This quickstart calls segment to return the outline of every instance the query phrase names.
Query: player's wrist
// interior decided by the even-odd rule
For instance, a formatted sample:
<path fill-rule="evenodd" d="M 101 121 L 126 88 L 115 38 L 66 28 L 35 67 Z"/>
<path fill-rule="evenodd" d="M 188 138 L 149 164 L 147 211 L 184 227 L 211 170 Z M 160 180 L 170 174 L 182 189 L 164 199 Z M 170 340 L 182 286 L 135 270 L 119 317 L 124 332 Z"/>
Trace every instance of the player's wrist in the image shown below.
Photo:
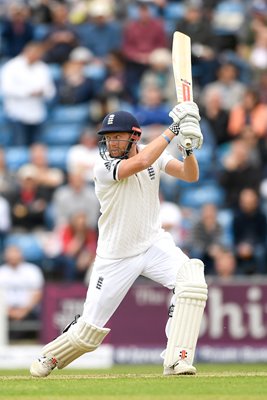
<path fill-rule="evenodd" d="M 184 158 L 186 158 L 192 155 L 193 153 L 193 149 L 185 149 L 185 153 L 186 157 Z"/>
<path fill-rule="evenodd" d="M 193 150 L 192 148 L 190 149 L 186 149 L 182 147 L 179 148 L 179 149 L 182 155 L 183 160 L 187 159 L 189 157 L 193 154 Z"/>
<path fill-rule="evenodd" d="M 168 144 L 170 143 L 172 139 L 167 135 L 168 134 L 163 133 L 161 135 L 165 140 Z"/>

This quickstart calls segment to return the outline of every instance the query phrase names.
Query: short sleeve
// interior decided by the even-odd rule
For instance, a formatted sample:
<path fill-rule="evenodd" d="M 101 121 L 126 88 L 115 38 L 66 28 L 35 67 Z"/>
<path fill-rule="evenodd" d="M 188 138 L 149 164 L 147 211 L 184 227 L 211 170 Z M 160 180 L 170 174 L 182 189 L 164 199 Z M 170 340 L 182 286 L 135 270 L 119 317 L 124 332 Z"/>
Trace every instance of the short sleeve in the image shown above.
<path fill-rule="evenodd" d="M 121 160 L 115 159 L 111 161 L 103 161 L 97 162 L 94 168 L 94 175 L 95 179 L 97 182 L 106 183 L 111 183 L 115 181 L 118 181 L 118 167 Z"/>
<path fill-rule="evenodd" d="M 173 160 L 174 158 L 169 152 L 165 150 L 161 155 L 158 160 L 159 167 L 161 171 L 165 172 L 166 165 L 167 165 L 169 161 Z"/>

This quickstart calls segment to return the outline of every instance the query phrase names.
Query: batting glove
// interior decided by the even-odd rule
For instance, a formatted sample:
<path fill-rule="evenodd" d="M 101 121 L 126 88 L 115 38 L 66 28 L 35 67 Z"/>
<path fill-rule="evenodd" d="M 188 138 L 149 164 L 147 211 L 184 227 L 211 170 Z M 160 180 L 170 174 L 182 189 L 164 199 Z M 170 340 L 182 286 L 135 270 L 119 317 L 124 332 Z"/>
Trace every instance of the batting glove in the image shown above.
<path fill-rule="evenodd" d="M 197 104 L 191 101 L 186 101 L 179 104 L 178 104 L 170 111 L 169 116 L 172 118 L 174 122 L 180 124 L 180 123 L 186 116 L 190 116 L 198 121 L 201 119 L 199 114 L 199 110 Z"/>
<path fill-rule="evenodd" d="M 189 115 L 182 119 L 179 126 L 180 130 L 178 137 L 181 146 L 185 148 L 188 148 L 185 143 L 188 139 L 190 139 L 192 143 L 192 148 L 200 149 L 202 145 L 203 141 L 203 136 L 201 131 L 199 121 Z"/>

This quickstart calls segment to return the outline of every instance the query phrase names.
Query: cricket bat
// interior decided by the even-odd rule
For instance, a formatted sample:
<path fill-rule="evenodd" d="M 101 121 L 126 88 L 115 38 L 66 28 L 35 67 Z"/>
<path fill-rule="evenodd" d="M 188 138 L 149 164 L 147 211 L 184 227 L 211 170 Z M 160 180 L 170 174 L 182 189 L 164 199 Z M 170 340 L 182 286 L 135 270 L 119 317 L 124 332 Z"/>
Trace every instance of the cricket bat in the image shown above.
<path fill-rule="evenodd" d="M 173 33 L 172 54 L 172 61 L 173 69 L 176 91 L 177 99 L 178 103 L 185 101 L 193 101 L 192 73 L 191 60 L 191 40 L 189 36 L 177 31 Z M 188 138 L 185 143 L 186 147 L 188 148 L 192 147 L 192 141 Z"/>

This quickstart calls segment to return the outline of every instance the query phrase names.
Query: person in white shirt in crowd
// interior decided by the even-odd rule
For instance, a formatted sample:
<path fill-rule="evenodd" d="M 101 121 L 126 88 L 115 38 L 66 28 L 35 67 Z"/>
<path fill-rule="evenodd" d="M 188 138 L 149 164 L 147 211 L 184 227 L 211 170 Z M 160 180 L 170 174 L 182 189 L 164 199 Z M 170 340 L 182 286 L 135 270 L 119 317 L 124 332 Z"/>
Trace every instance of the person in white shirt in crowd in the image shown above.
<path fill-rule="evenodd" d="M 0 267 L 0 289 L 4 291 L 4 297 L 6 304 L 9 321 L 14 321 L 35 320 L 39 318 L 44 284 L 44 277 L 40 268 L 36 264 L 29 263 L 24 260 L 22 252 L 18 246 L 14 245 L 9 245 L 4 252 L 4 258 L 5 262 Z"/>
<path fill-rule="evenodd" d="M 173 238 L 176 245 L 181 247 L 183 239 L 183 217 L 182 212 L 180 208 L 176 203 L 166 200 L 162 194 L 160 197 L 160 218 L 163 229 L 171 234 Z"/>
<path fill-rule="evenodd" d="M 95 183 L 94 182 L 93 169 L 99 154 L 97 137 L 90 130 L 90 128 L 86 128 L 81 134 L 78 144 L 71 146 L 67 154 L 67 171 L 70 172 L 78 168 L 84 171 L 86 181 L 91 184 Z"/>
<path fill-rule="evenodd" d="M 61 186 L 56 189 L 52 198 L 52 205 L 54 212 L 54 227 L 60 227 L 68 223 L 70 216 L 74 213 L 82 211 L 86 213 L 91 228 L 96 228 L 100 210 L 99 202 L 96 196 L 94 187 L 88 185 L 83 172 L 83 169 L 77 168 L 67 174 L 67 182 L 65 185 Z"/>
<path fill-rule="evenodd" d="M 10 145 L 19 146 L 27 146 L 34 143 L 43 123 L 46 119 L 47 113 L 47 102 L 53 99 L 56 92 L 52 77 L 51 78 L 49 68 L 42 60 L 45 47 L 43 43 L 39 42 L 30 42 L 24 48 L 21 54 L 5 63 L 2 69 L 1 76 L 1 90 L 3 98 L 4 113 L 9 123 L 11 132 Z"/>

